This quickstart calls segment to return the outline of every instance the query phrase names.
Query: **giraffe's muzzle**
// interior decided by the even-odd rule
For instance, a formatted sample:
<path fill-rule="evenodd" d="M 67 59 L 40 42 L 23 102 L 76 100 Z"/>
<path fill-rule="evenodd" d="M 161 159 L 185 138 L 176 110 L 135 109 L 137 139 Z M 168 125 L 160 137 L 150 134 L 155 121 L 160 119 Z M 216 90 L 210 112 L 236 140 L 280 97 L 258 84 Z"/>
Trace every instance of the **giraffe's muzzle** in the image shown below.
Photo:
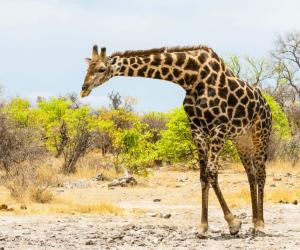
<path fill-rule="evenodd" d="M 84 84 L 80 93 L 80 95 L 82 98 L 88 96 L 91 92 L 90 88 L 88 87 L 90 86 L 85 85 Z"/>

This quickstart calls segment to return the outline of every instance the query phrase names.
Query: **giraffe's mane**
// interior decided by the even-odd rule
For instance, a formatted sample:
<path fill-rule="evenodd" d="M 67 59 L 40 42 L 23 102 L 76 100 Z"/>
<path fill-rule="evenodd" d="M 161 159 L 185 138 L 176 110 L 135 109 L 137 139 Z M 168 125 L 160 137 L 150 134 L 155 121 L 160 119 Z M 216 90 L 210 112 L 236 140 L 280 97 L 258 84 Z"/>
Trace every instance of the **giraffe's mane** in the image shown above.
<path fill-rule="evenodd" d="M 209 48 L 205 46 L 201 45 L 196 45 L 198 46 L 186 46 L 168 47 L 154 48 L 146 50 L 131 50 L 114 52 L 110 57 L 120 56 L 121 57 L 141 56 L 145 56 L 153 54 L 157 54 L 167 52 L 171 52 L 169 53 L 175 52 L 179 52 L 192 51 L 201 49 L 205 49 L 208 50 Z"/>

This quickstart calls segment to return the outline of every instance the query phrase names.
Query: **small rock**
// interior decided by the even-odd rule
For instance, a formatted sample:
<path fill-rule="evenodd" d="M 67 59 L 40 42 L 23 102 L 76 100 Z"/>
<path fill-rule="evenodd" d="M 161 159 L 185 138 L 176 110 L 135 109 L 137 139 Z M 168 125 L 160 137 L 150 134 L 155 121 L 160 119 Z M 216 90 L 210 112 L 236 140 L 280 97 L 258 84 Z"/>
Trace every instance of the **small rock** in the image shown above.
<path fill-rule="evenodd" d="M 177 180 L 179 182 L 183 182 L 188 181 L 188 177 L 178 177 Z"/>
<path fill-rule="evenodd" d="M 266 233 L 262 231 L 258 231 L 260 230 L 256 231 L 255 232 L 255 236 L 264 237 L 266 236 Z"/>
<path fill-rule="evenodd" d="M 161 202 L 161 199 L 157 199 L 159 198 L 155 199 L 154 198 L 153 202 Z"/>
<path fill-rule="evenodd" d="M 278 177 L 273 177 L 273 181 L 282 181 L 282 178 Z"/>
<path fill-rule="evenodd" d="M 157 217 L 158 215 L 158 213 L 157 213 L 150 212 L 145 214 L 148 216 L 153 217 Z"/>
<path fill-rule="evenodd" d="M 296 201 L 295 199 L 293 202 L 294 205 L 297 205 L 298 203 L 297 199 Z"/>
<path fill-rule="evenodd" d="M 286 173 L 286 175 L 284 176 L 288 177 L 292 177 L 294 175 L 290 173 Z"/>
<path fill-rule="evenodd" d="M 22 205 L 21 204 L 20 209 L 25 210 L 27 210 L 27 206 L 26 205 Z"/>
<path fill-rule="evenodd" d="M 276 187 L 276 185 L 275 184 L 271 184 L 270 187 Z"/>
<path fill-rule="evenodd" d="M 216 228 L 212 228 L 209 230 L 213 233 L 219 233 L 222 231 L 220 229 Z"/>
<path fill-rule="evenodd" d="M 206 235 L 198 232 L 195 234 L 196 238 L 201 239 L 206 239 L 209 237 Z"/>
<path fill-rule="evenodd" d="M 96 176 L 92 178 L 92 180 L 97 181 L 105 181 L 109 179 L 101 173 Z"/>
<path fill-rule="evenodd" d="M 169 213 L 166 214 L 165 215 L 164 213 L 163 218 L 168 219 L 171 217 L 171 214 Z"/>
<path fill-rule="evenodd" d="M 242 213 L 237 217 L 240 219 L 245 219 L 247 217 L 247 213 L 244 212 Z"/>
<path fill-rule="evenodd" d="M 284 204 L 288 204 L 288 202 L 286 201 L 280 200 L 279 203 Z"/>
<path fill-rule="evenodd" d="M 96 242 L 92 240 L 88 240 L 90 241 L 85 242 L 85 245 L 96 245 Z"/>
<path fill-rule="evenodd" d="M 130 176 L 126 176 L 124 177 L 120 177 L 122 178 L 114 179 L 110 184 L 109 182 L 108 187 L 122 186 L 123 187 L 130 185 L 132 186 L 137 184 L 137 182 L 134 177 Z"/>
<path fill-rule="evenodd" d="M 0 206 L 0 210 L 7 210 L 8 208 L 9 207 L 5 204 L 1 204 Z"/>
<path fill-rule="evenodd" d="M 153 241 L 154 244 L 158 244 L 159 240 L 156 238 L 154 238 Z"/>

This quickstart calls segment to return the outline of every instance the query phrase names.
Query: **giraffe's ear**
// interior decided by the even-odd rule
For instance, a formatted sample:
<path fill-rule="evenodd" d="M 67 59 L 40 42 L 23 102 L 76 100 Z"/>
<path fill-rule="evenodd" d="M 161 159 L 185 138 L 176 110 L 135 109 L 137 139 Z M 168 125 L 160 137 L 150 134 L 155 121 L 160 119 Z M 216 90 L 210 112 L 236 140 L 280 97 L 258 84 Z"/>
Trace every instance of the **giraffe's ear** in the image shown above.
<path fill-rule="evenodd" d="M 92 55 L 92 59 L 97 59 L 99 55 L 98 54 L 98 46 L 96 45 L 93 46 Z"/>
<path fill-rule="evenodd" d="M 106 49 L 107 48 L 103 47 L 102 46 L 100 56 L 103 60 L 106 56 Z"/>
<path fill-rule="evenodd" d="M 85 61 L 87 65 L 89 65 L 91 61 L 91 58 L 85 58 Z"/>

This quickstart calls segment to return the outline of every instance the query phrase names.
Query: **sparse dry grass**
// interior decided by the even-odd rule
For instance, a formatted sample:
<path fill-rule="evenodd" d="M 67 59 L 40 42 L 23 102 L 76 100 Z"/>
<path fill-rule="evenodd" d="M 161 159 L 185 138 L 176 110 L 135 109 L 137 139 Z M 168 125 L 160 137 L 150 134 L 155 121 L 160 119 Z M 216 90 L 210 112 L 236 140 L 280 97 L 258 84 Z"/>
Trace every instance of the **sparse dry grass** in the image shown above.
<path fill-rule="evenodd" d="M 267 189 L 266 188 L 265 195 L 265 202 L 276 203 L 290 203 L 290 204 L 296 201 L 300 202 L 300 188 L 277 188 L 273 190 Z M 243 188 L 238 191 L 232 192 L 224 192 L 225 198 L 228 203 L 229 207 L 240 207 L 251 203 L 250 189 L 248 188 Z"/>
<path fill-rule="evenodd" d="M 277 188 L 273 190 L 269 190 L 265 192 L 265 201 L 275 203 L 282 202 L 293 203 L 296 199 L 298 203 L 299 201 L 300 203 L 300 188 Z"/>
<path fill-rule="evenodd" d="M 289 203 L 291 204 L 295 202 L 295 201 L 299 202 L 300 200 L 300 188 L 276 188 L 272 190 L 270 189 L 266 189 L 265 192 L 265 196 L 264 198 L 265 202 L 276 203 Z M 225 196 L 226 200 L 227 201 L 229 206 L 234 207 L 239 207 L 248 204 L 250 204 L 251 200 L 250 193 L 250 189 L 248 188 L 243 188 L 240 190 L 232 193 L 226 192 Z"/>
<path fill-rule="evenodd" d="M 124 210 L 110 202 L 100 202 L 89 204 L 82 204 L 70 203 L 66 202 L 66 203 L 57 202 L 53 201 L 52 203 L 48 204 L 35 203 L 25 204 L 27 205 L 16 203 L 18 204 L 10 204 L 9 207 L 13 209 L 9 213 L 18 215 L 41 214 L 87 214 L 85 213 L 94 214 L 110 214 L 114 215 L 119 216 L 124 214 Z M 3 213 L 7 214 L 7 211 L 0 211 L 0 214 Z M 22 209 L 21 206 L 26 207 L 26 209 Z"/>
<path fill-rule="evenodd" d="M 159 171 L 159 170 L 154 172 L 147 177 L 135 176 L 136 180 L 137 178 L 138 186 L 147 187 L 160 187 L 175 188 L 180 187 L 180 184 L 175 176 L 179 173 L 175 171 Z"/>
<path fill-rule="evenodd" d="M 300 162 L 299 162 L 294 166 L 289 162 L 280 160 L 276 160 L 278 161 L 270 162 L 268 163 L 266 168 L 268 173 L 289 173 L 300 174 Z"/>
<path fill-rule="evenodd" d="M 18 215 L 31 214 L 83 214 L 87 213 L 94 214 L 103 214 L 122 215 L 124 214 L 124 210 L 116 205 L 112 202 L 108 200 L 104 199 L 90 199 L 84 200 L 74 192 L 68 192 L 61 194 L 56 194 L 55 196 L 53 190 L 46 190 L 50 193 L 45 192 L 39 198 L 39 202 L 37 202 L 33 199 L 28 198 L 21 201 L 15 199 L 11 197 L 9 191 L 4 187 L 0 187 L 0 199 L 1 201 L 0 205 L 4 204 L 8 206 L 9 210 L 0 210 L 0 214 L 2 213 L 6 214 L 9 213 Z M 47 195 L 51 195 L 51 202 L 47 196 Z M 47 200 L 47 202 L 42 202 L 43 198 Z M 32 195 L 36 193 L 28 193 Z"/>
<path fill-rule="evenodd" d="M 266 167 L 267 173 L 276 173 L 274 172 L 281 173 L 291 173 L 300 174 L 300 162 L 298 163 L 294 166 L 289 162 L 281 160 L 275 160 L 277 161 L 267 162 Z M 235 173 L 245 173 L 244 167 L 243 167 L 242 163 L 229 163 L 231 164 L 227 164 L 226 168 L 224 169 L 233 171 Z"/>
<path fill-rule="evenodd" d="M 77 171 L 73 174 L 69 176 L 66 176 L 65 179 L 74 179 L 72 180 L 81 179 L 90 179 L 100 174 L 102 174 L 108 180 L 112 180 L 121 176 L 121 174 L 116 172 L 114 169 L 99 168 L 87 167 L 78 167 Z"/>
<path fill-rule="evenodd" d="M 247 186 L 247 188 L 242 188 L 239 190 L 231 192 L 226 192 L 226 196 L 225 197 L 227 202 L 230 207 L 240 207 L 245 205 L 246 204 L 250 204 L 251 200 L 250 195 L 250 190 Z"/>
<path fill-rule="evenodd" d="M 148 177 L 137 177 L 138 185 L 134 187 L 109 189 L 107 187 L 107 182 L 101 182 L 77 188 L 64 188 L 63 185 L 52 185 L 40 194 L 34 187 L 28 188 L 27 195 L 24 199 L 17 200 L 10 197 L 8 189 L 0 186 L 0 205 L 3 203 L 14 209 L 14 211 L 0 211 L 0 213 L 27 214 L 75 214 L 88 213 L 121 215 L 131 213 L 137 215 L 144 214 L 147 210 L 140 207 L 125 210 L 116 205 L 123 201 L 135 204 L 143 203 L 145 201 L 151 201 L 155 198 L 162 198 L 162 204 L 169 205 L 180 205 L 184 204 L 195 205 L 201 205 L 201 186 L 199 180 L 199 171 L 188 171 L 180 172 L 165 168 L 153 171 Z M 283 202 L 292 203 L 296 200 L 300 202 L 299 170 L 299 166 L 293 167 L 285 162 L 276 162 L 267 164 L 267 180 L 265 192 L 265 201 L 271 203 L 276 203 Z M 224 196 L 230 207 L 240 207 L 247 206 L 251 203 L 249 187 L 244 169 L 241 164 L 231 164 L 230 166 L 220 171 L 219 180 Z M 101 173 L 109 180 L 111 180 L 120 176 L 113 168 L 103 168 L 97 164 L 93 164 L 89 162 L 82 162 L 78 167 L 77 173 L 69 176 L 63 176 L 58 169 L 52 168 L 51 165 L 39 168 L 35 175 L 40 182 L 40 186 L 53 178 L 58 179 L 58 183 L 62 183 L 65 181 L 82 179 L 87 181 Z M 210 197 L 210 204 L 218 207 L 218 202 L 211 188 Z M 22 204 L 26 205 L 26 210 L 20 208 Z"/>
<path fill-rule="evenodd" d="M 108 157 L 103 157 L 100 153 L 96 152 L 91 152 L 83 158 L 79 159 L 75 173 L 65 177 L 65 179 L 70 179 L 74 180 L 79 179 L 90 179 L 100 174 L 102 174 L 109 180 L 111 180 L 117 178 L 121 176 L 121 173 L 117 173 L 115 169 L 112 167 L 107 167 L 109 166 L 110 158 Z"/>
<path fill-rule="evenodd" d="M 268 162 L 266 168 L 267 174 L 267 178 L 265 190 L 265 201 L 272 203 L 279 203 L 280 201 L 289 203 L 293 203 L 295 200 L 300 201 L 300 188 L 297 184 L 298 180 L 294 177 L 288 177 L 287 174 L 298 175 L 300 174 L 300 162 L 295 166 L 288 162 L 277 160 L 279 161 Z M 238 190 L 232 192 L 225 190 L 224 194 L 226 199 L 229 205 L 234 207 L 243 205 L 251 203 L 250 193 L 250 189 L 246 180 L 242 187 Z M 236 179 L 237 176 L 242 175 L 247 176 L 241 163 L 237 163 L 235 164 L 231 164 L 227 171 L 232 172 Z M 234 181 L 228 177 L 224 179 L 224 183 L 222 186 L 226 187 Z M 274 176 L 277 176 L 278 181 L 274 180 Z M 221 174 L 220 178 L 224 178 Z M 241 179 L 241 176 L 237 179 Z"/>
<path fill-rule="evenodd" d="M 43 203 L 48 203 L 52 201 L 54 197 L 53 193 L 49 190 L 42 188 L 44 189 L 42 189 L 38 187 L 31 187 L 29 190 L 28 195 L 30 200 L 34 202 Z"/>
<path fill-rule="evenodd" d="M 123 209 L 109 202 L 97 202 L 99 203 L 85 204 L 59 204 L 55 203 L 55 204 L 50 205 L 47 213 L 56 213 L 71 214 L 78 213 L 82 214 L 86 213 L 101 214 L 105 214 L 122 215 L 123 213 Z"/>
<path fill-rule="evenodd" d="M 235 173 L 245 173 L 244 167 L 243 167 L 242 163 L 230 163 L 225 165 L 227 166 L 223 168 L 228 171 L 229 170 Z M 223 171 L 225 170 L 221 170 L 221 172 Z"/>
<path fill-rule="evenodd" d="M 47 166 L 38 167 L 26 165 L 22 165 L 13 171 L 5 178 L 4 185 L 9 191 L 12 198 L 17 201 L 22 202 L 30 202 L 28 201 L 44 203 L 50 202 L 53 198 L 53 194 L 49 189 L 49 187 L 56 184 L 58 180 L 59 175 L 52 169 Z"/>

